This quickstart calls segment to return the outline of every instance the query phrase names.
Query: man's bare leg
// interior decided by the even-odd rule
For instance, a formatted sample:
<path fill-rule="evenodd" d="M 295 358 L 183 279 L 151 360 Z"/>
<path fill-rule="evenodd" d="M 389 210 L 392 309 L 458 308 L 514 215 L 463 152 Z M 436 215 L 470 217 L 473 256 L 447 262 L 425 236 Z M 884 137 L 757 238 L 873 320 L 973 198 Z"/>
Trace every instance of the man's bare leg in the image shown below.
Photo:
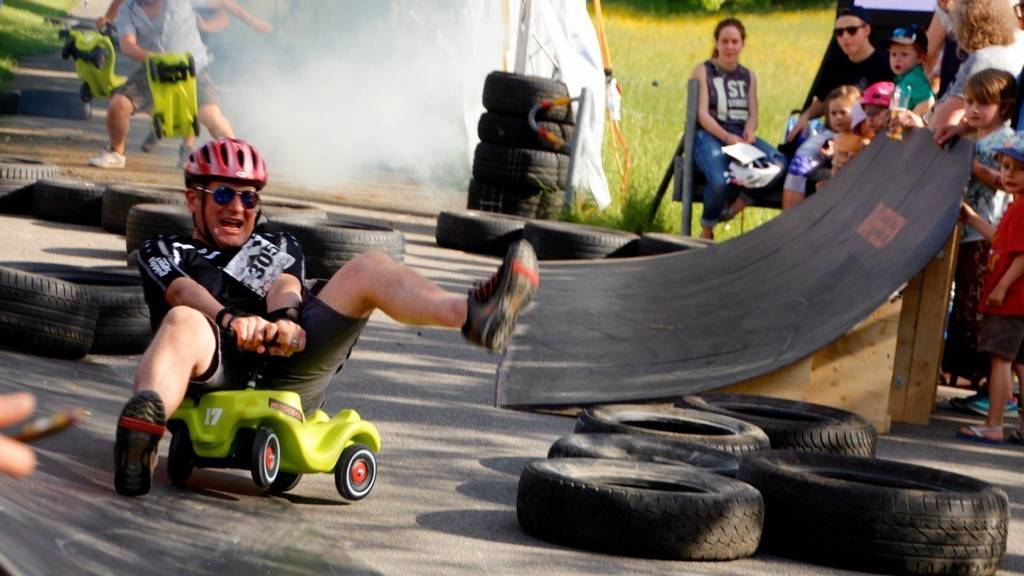
<path fill-rule="evenodd" d="M 180 405 L 190 381 L 206 372 L 212 360 L 216 344 L 216 339 L 205 316 L 196 310 L 180 306 L 171 309 L 162 322 L 152 342 L 141 359 L 135 374 L 134 391 L 151 390 L 159 395 L 167 414 L 171 413 Z"/>
<path fill-rule="evenodd" d="M 213 138 L 220 138 L 224 137 L 231 138 L 235 138 L 230 124 L 227 119 L 222 113 L 218 105 L 214 104 L 207 104 L 199 107 L 198 114 L 199 120 L 208 130 Z"/>
<path fill-rule="evenodd" d="M 106 121 L 107 128 L 111 149 L 116 153 L 124 154 L 126 141 L 129 130 L 130 118 L 134 111 L 134 107 L 128 98 L 120 94 L 115 94 L 110 100 L 108 107 Z"/>
<path fill-rule="evenodd" d="M 317 297 L 333 309 L 350 317 L 366 318 L 377 308 L 397 321 L 407 324 L 461 327 L 466 320 L 468 307 L 466 295 L 447 292 L 415 271 L 400 264 L 382 252 L 368 252 L 359 255 L 337 271 Z"/>

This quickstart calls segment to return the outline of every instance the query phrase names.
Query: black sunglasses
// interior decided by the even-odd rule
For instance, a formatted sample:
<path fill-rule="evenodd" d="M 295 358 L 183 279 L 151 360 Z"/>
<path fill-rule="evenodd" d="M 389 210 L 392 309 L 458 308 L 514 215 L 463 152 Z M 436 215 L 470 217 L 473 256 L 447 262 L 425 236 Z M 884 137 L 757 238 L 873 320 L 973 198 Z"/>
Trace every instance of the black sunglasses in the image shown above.
<path fill-rule="evenodd" d="M 212 190 L 200 187 L 197 187 L 198 190 L 212 194 L 215 202 L 222 206 L 230 204 L 237 193 L 244 208 L 249 209 L 254 209 L 260 204 L 260 197 L 258 193 L 254 191 L 239 191 L 225 184 L 221 184 Z"/>
<path fill-rule="evenodd" d="M 866 24 L 862 24 L 862 25 L 842 27 L 837 27 L 833 30 L 836 37 L 840 37 L 844 35 L 854 35 L 858 30 L 867 26 Z"/>

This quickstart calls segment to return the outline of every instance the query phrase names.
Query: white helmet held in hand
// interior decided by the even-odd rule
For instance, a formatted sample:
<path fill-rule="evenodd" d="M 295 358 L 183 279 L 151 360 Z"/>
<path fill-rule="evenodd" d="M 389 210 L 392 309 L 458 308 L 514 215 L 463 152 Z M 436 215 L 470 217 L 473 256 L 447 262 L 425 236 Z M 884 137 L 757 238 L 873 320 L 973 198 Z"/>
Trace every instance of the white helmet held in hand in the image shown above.
<path fill-rule="evenodd" d="M 769 161 L 765 157 L 742 164 L 734 161 L 729 163 L 730 179 L 731 183 L 744 188 L 751 189 L 762 188 L 770 184 L 781 171 L 783 169 L 778 165 Z"/>

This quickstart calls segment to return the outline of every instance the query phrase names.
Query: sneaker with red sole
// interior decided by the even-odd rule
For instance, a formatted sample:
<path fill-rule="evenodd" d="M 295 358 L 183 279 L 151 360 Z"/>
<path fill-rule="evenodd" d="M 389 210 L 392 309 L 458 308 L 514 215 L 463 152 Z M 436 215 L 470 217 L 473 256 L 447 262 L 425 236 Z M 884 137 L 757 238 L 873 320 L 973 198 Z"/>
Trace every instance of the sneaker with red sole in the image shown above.
<path fill-rule="evenodd" d="M 512 334 L 519 314 L 530 302 L 539 286 L 539 273 L 535 251 L 528 241 L 520 240 L 510 246 L 498 271 L 486 282 L 469 291 L 467 319 L 461 331 L 467 340 L 491 350 L 499 351 L 505 348 Z"/>
<path fill-rule="evenodd" d="M 150 491 L 152 477 L 158 460 L 157 449 L 165 430 L 166 419 L 165 410 L 159 395 L 152 391 L 145 390 L 135 394 L 126 404 L 119 418 L 114 452 L 115 462 L 115 489 L 120 494 L 128 496 L 144 495 Z"/>

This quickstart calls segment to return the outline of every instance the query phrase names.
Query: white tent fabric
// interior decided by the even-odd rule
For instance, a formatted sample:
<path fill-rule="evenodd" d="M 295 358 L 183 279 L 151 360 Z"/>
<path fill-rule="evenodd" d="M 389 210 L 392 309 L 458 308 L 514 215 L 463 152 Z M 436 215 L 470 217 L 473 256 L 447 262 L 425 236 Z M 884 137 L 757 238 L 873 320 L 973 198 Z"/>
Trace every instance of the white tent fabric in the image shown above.
<path fill-rule="evenodd" d="M 584 86 L 588 89 L 591 105 L 577 133 L 581 139 L 577 165 L 576 186 L 578 190 L 589 190 L 598 206 L 603 209 L 610 205 L 611 199 L 601 157 L 605 112 L 605 77 L 597 35 L 586 8 L 586 0 L 533 0 L 525 74 L 555 78 L 565 82 L 571 95 L 576 96 Z M 508 49 L 515 54 L 522 3 L 516 0 L 508 2 L 509 13 L 506 21 L 509 44 Z"/>

